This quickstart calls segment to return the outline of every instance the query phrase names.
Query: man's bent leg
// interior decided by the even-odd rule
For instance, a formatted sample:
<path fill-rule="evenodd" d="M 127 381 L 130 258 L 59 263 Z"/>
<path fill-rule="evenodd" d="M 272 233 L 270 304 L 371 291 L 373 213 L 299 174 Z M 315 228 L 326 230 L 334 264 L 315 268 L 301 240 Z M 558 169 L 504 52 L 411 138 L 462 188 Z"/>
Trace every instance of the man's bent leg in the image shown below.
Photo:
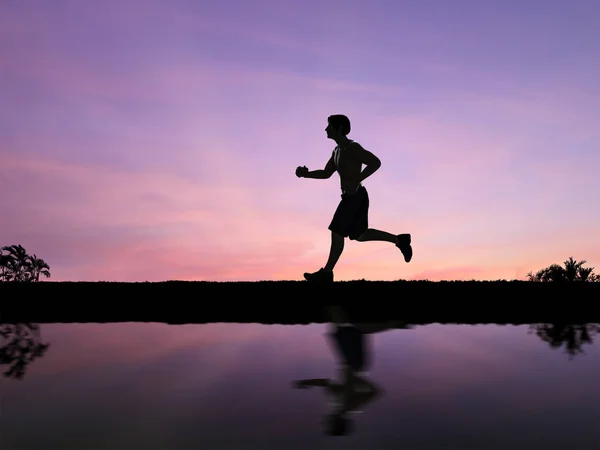
<path fill-rule="evenodd" d="M 407 263 L 411 261 L 413 252 L 411 244 L 411 235 L 407 233 L 396 235 L 383 231 L 371 228 L 370 227 L 354 240 L 362 242 L 369 241 L 384 241 L 394 243 L 401 251 Z"/>
<path fill-rule="evenodd" d="M 396 244 L 399 242 L 397 236 L 387 232 L 371 228 L 366 229 L 360 236 L 355 239 L 360 242 L 371 241 L 384 241 Z"/>
<path fill-rule="evenodd" d="M 343 251 L 344 247 L 344 240 L 345 238 L 341 235 L 332 231 L 331 234 L 331 244 L 330 251 L 327 263 L 324 268 L 327 272 L 332 272 Z"/>

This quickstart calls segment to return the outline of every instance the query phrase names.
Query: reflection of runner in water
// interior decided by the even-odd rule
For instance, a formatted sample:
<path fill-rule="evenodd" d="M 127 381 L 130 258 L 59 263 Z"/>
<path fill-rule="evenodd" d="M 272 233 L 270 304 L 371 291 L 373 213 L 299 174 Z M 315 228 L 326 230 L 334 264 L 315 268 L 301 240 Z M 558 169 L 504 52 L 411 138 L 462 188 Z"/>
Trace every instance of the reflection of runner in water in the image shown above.
<path fill-rule="evenodd" d="M 327 435 L 345 435 L 350 433 L 352 422 L 349 415 L 353 413 L 360 413 L 366 405 L 372 402 L 384 393 L 383 389 L 367 379 L 365 372 L 370 362 L 371 354 L 366 334 L 382 331 L 392 328 L 400 323 L 374 324 L 352 324 L 348 323 L 341 308 L 328 308 L 333 321 L 333 329 L 327 336 L 340 360 L 340 380 L 324 379 L 311 379 L 299 380 L 294 383 L 295 388 L 304 389 L 316 386 L 323 387 L 330 399 L 331 412 L 326 416 L 325 425 Z"/>

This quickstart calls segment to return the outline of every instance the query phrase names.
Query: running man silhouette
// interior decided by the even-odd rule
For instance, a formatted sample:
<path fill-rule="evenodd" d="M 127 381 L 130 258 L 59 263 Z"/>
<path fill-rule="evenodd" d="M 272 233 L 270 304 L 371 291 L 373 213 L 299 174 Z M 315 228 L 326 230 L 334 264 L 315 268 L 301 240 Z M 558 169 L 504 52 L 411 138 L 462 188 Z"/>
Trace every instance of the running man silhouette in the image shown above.
<path fill-rule="evenodd" d="M 411 234 L 396 234 L 368 227 L 368 219 L 369 197 L 367 191 L 362 182 L 380 168 L 381 162 L 379 158 L 369 151 L 363 148 L 359 143 L 348 138 L 351 129 L 349 117 L 339 114 L 328 116 L 328 124 L 325 130 L 328 138 L 334 140 L 337 144 L 333 151 L 331 156 L 324 169 L 310 171 L 306 166 L 301 166 L 296 169 L 296 176 L 300 178 L 328 179 L 337 171 L 340 177 L 341 191 L 341 199 L 328 228 L 331 232 L 331 245 L 328 259 L 325 266 L 315 273 L 304 273 L 305 280 L 313 282 L 333 282 L 333 271 L 343 251 L 345 238 L 361 242 L 372 241 L 384 241 L 393 243 L 400 249 L 407 263 L 411 260 L 413 251 L 411 245 Z M 366 166 L 363 170 L 362 164 Z"/>

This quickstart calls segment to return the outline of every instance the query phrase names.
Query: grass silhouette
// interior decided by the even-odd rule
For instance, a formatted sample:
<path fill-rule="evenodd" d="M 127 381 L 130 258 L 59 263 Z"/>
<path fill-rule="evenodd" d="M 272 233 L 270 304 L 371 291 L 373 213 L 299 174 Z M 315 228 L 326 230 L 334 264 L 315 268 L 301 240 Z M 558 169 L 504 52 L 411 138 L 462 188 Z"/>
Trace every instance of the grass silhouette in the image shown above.
<path fill-rule="evenodd" d="M 154 282 L 77 282 L 1 283 L 0 288 L 0 323 L 142 322 L 190 323 L 233 322 L 237 323 L 302 324 L 327 322 L 324 305 L 340 305 L 345 307 L 353 320 L 368 321 L 384 321 L 398 319 L 414 324 L 437 323 L 491 323 L 522 324 L 564 321 L 575 323 L 600 322 L 600 283 L 547 283 L 524 281 L 374 281 L 356 280 L 317 286 L 303 281 L 218 282 L 199 281 L 195 282 L 176 281 Z"/>

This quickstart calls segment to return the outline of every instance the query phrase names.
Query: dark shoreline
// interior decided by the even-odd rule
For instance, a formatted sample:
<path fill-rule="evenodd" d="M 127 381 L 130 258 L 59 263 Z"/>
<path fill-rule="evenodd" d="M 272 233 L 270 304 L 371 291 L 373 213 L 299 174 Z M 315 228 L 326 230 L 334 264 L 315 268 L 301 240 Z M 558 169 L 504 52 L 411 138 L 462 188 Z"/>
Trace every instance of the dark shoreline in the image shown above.
<path fill-rule="evenodd" d="M 549 323 L 583 323 L 600 322 L 600 283 L 538 283 L 522 281 L 403 281 L 383 282 L 362 280 L 335 283 L 328 286 L 318 286 L 296 281 L 231 282 L 187 282 L 177 281 L 126 283 L 112 282 L 66 282 L 0 283 L 0 323 L 159 322 L 178 324 L 224 322 L 278 324 L 298 324 L 321 323 L 328 321 L 323 307 L 327 304 L 344 305 L 355 321 L 374 321 L 401 320 L 413 324 L 442 323 L 487 323 L 510 324 Z"/>

